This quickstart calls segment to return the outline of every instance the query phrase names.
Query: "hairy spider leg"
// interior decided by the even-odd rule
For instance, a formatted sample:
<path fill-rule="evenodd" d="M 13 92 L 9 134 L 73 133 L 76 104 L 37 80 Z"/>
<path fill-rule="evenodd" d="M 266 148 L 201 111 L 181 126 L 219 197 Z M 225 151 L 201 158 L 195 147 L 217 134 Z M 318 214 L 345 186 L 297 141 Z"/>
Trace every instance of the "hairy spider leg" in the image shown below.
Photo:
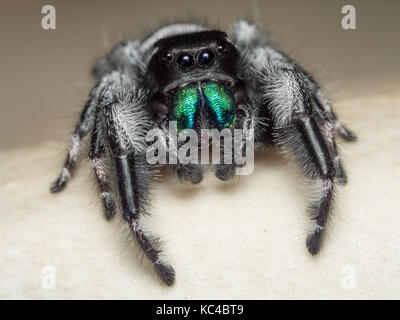
<path fill-rule="evenodd" d="M 260 31 L 253 23 L 242 20 L 235 23 L 234 30 L 234 44 L 246 54 L 247 59 L 244 63 L 252 68 L 244 68 L 243 77 L 249 85 L 250 95 L 255 96 L 259 95 L 260 89 L 263 98 L 262 106 L 273 121 L 273 141 L 282 150 L 293 158 L 304 175 L 311 189 L 312 197 L 308 207 L 308 211 L 315 222 L 314 228 L 306 239 L 306 245 L 310 253 L 314 255 L 318 253 L 322 244 L 327 222 L 333 209 L 335 182 L 345 183 L 347 179 L 340 162 L 334 137 L 334 125 L 338 126 L 338 122 L 329 105 L 322 99 L 322 95 L 317 96 L 316 84 L 309 75 L 287 56 L 273 48 L 267 36 Z"/>
<path fill-rule="evenodd" d="M 134 147 L 130 142 L 129 134 L 126 130 L 128 121 L 121 110 L 123 106 L 119 105 L 119 102 L 114 102 L 101 108 L 101 121 L 103 122 L 107 143 L 114 160 L 119 194 L 122 206 L 122 214 L 124 219 L 128 224 L 139 245 L 147 257 L 152 263 L 156 272 L 159 276 L 168 286 L 174 284 L 175 274 L 174 269 L 160 258 L 161 251 L 157 239 L 149 236 L 143 229 L 139 219 L 146 202 L 144 191 L 148 189 L 148 185 L 150 182 L 151 170 L 146 162 L 145 157 L 141 160 Z"/>
<path fill-rule="evenodd" d="M 95 110 L 97 105 L 99 86 L 97 85 L 90 91 L 89 97 L 81 114 L 78 122 L 72 135 L 70 144 L 65 162 L 60 174 L 56 181 L 52 185 L 50 189 L 53 193 L 59 192 L 64 189 L 71 178 L 75 170 L 78 159 L 80 146 L 82 140 L 88 133 L 91 129 L 94 123 L 95 117 Z"/>
<path fill-rule="evenodd" d="M 93 169 L 95 173 L 99 188 L 100 193 L 103 203 L 105 215 L 106 219 L 109 220 L 113 218 L 115 214 L 116 210 L 116 206 L 112 194 L 112 186 L 108 175 L 108 171 L 104 162 L 104 157 L 106 153 L 106 150 L 104 146 L 101 142 L 101 137 L 104 133 L 102 127 L 98 125 L 97 119 L 92 132 L 89 154 L 88 155 Z"/>
<path fill-rule="evenodd" d="M 316 95 L 317 98 L 319 102 L 323 107 L 325 111 L 333 121 L 334 123 L 334 129 L 337 134 L 344 140 L 349 142 L 356 141 L 357 137 L 354 132 L 353 132 L 344 125 L 338 120 L 337 116 L 333 110 L 331 104 L 321 89 L 318 89 Z"/>

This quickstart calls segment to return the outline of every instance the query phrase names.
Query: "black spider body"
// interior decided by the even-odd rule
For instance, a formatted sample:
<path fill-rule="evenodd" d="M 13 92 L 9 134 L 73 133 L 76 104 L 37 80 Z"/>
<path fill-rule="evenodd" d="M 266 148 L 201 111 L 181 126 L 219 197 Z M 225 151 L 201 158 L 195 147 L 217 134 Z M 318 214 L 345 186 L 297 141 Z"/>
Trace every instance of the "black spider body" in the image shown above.
<path fill-rule="evenodd" d="M 346 184 L 347 179 L 337 151 L 335 139 L 336 134 L 349 141 L 355 140 L 355 136 L 338 121 L 328 100 L 315 80 L 286 55 L 275 49 L 266 35 L 250 22 L 239 20 L 234 25 L 234 32 L 230 38 L 223 32 L 195 24 L 173 24 L 158 29 L 142 41 L 133 40 L 121 42 L 95 64 L 93 72 L 96 81 L 72 137 L 72 141 L 64 167 L 58 179 L 51 188 L 54 193 L 64 188 L 71 177 L 76 164 L 81 140 L 91 131 L 91 140 L 89 157 L 96 175 L 107 218 L 113 218 L 117 207 L 114 197 L 119 199 L 123 218 L 129 225 L 136 240 L 154 266 L 157 273 L 166 284 L 172 285 L 175 277 L 173 268 L 160 258 L 161 250 L 156 241 L 143 231 L 139 217 L 146 212 L 152 179 L 156 165 L 150 164 L 146 157 L 147 143 L 145 137 L 150 130 L 158 128 L 166 133 L 163 145 L 170 145 L 172 140 L 166 127 L 169 121 L 177 121 L 177 130 L 192 129 L 202 138 L 200 129 L 242 129 L 244 142 L 251 131 L 256 144 L 273 145 L 292 156 L 312 188 L 313 196 L 308 209 L 315 224 L 306 241 L 307 247 L 311 254 L 317 254 L 322 242 L 326 223 L 332 210 L 336 183 Z M 196 163 L 185 163 L 178 161 L 174 166 L 181 181 L 199 183 L 202 179 L 204 166 Z M 239 164 L 234 161 L 213 164 L 215 175 L 222 180 L 232 179 Z M 113 164 L 112 170 L 107 170 L 104 160 L 110 156 Z M 116 178 L 117 190 L 113 190 L 112 175 Z"/>

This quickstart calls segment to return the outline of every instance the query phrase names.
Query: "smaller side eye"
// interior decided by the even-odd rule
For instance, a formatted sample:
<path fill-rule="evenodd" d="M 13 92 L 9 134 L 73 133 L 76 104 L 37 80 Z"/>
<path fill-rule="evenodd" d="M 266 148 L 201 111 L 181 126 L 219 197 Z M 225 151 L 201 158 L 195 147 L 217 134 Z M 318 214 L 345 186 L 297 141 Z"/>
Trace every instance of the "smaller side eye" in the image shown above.
<path fill-rule="evenodd" d="M 219 53 L 223 53 L 221 52 L 225 51 L 225 46 L 223 44 L 219 44 L 217 47 L 218 54 Z"/>
<path fill-rule="evenodd" d="M 165 61 L 170 62 L 174 59 L 173 58 L 172 52 L 171 54 L 169 51 L 165 51 L 167 52 L 164 52 L 162 56 Z"/>

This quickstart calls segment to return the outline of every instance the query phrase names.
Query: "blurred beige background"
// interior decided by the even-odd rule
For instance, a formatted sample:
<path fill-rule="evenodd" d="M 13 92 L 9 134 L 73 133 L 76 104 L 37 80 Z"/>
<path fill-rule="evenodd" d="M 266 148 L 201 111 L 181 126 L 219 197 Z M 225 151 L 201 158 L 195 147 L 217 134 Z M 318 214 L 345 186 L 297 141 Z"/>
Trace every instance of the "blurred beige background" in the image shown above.
<path fill-rule="evenodd" d="M 400 69 L 400 43 L 398 33 L 400 29 L 400 1 L 313 1 L 309 0 L 295 1 L 282 0 L 222 1 L 209 0 L 193 1 L 176 0 L 138 1 L 4 1 L 0 2 L 0 37 L 1 41 L 0 60 L 0 111 L 0 149 L 32 145 L 54 138 L 66 140 L 66 134 L 70 132 L 92 83 L 88 72 L 95 58 L 103 54 L 115 43 L 126 37 L 142 37 L 155 26 L 173 19 L 196 17 L 228 29 L 234 20 L 243 17 L 253 19 L 269 31 L 280 47 L 293 56 L 321 79 L 333 96 L 338 95 L 372 92 L 384 79 L 396 77 Z M 341 26 L 341 7 L 349 2 L 357 8 L 357 30 L 343 30 Z M 44 31 L 41 27 L 41 7 L 46 4 L 54 4 L 57 20 L 56 30 Z M 394 85 L 387 81 L 384 86 Z"/>

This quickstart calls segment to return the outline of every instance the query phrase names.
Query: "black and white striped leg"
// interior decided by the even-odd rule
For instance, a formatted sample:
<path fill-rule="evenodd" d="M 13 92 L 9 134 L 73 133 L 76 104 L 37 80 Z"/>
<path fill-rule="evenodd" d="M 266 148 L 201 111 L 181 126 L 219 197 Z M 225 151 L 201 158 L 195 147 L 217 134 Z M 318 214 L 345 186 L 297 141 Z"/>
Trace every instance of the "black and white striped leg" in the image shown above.
<path fill-rule="evenodd" d="M 326 224 L 331 213 L 333 204 L 334 196 L 334 183 L 333 178 L 319 178 L 311 182 L 310 181 L 310 185 L 315 188 L 313 197 L 314 197 L 313 201 L 309 204 L 308 211 L 315 223 L 314 227 L 307 237 L 306 242 L 306 246 L 309 251 L 312 255 L 316 255 L 320 250 L 325 232 Z"/>
<path fill-rule="evenodd" d="M 317 254 L 320 249 L 325 231 L 325 227 L 332 211 L 336 183 L 346 183 L 347 178 L 338 154 L 335 139 L 335 133 L 347 141 L 354 141 L 357 137 L 339 121 L 334 113 L 330 104 L 313 78 L 290 58 L 274 48 L 262 31 L 250 22 L 241 20 L 235 23 L 233 40 L 235 44 L 246 56 L 246 62 L 243 67 L 246 80 L 250 84 L 256 79 L 251 88 L 252 95 L 256 97 L 261 87 L 264 105 L 268 108 L 265 113 L 273 119 L 274 140 L 276 144 L 293 156 L 304 174 L 310 185 L 315 191 L 308 210 L 316 223 L 314 229 L 307 238 L 306 245 L 311 254 Z M 249 64 L 253 68 L 246 68 Z"/>
<path fill-rule="evenodd" d="M 335 124 L 335 128 L 338 135 L 344 140 L 348 142 L 356 141 L 357 139 L 357 137 L 354 132 L 349 129 L 340 122 L 337 118 L 334 112 L 333 115 L 336 119 Z"/>
<path fill-rule="evenodd" d="M 91 129 L 94 123 L 95 115 L 95 111 L 97 103 L 98 97 L 98 85 L 91 90 L 89 97 L 81 114 L 79 120 L 71 137 L 71 140 L 66 159 L 64 165 L 58 178 L 52 185 L 50 189 L 52 193 L 58 192 L 64 189 L 71 178 L 75 170 L 78 159 L 81 141 L 88 133 Z"/>
<path fill-rule="evenodd" d="M 102 133 L 101 131 L 101 127 L 96 125 L 93 130 L 89 154 L 89 158 L 93 169 L 95 173 L 104 207 L 105 216 L 108 221 L 113 218 L 115 214 L 116 210 L 116 206 L 112 194 L 112 188 L 110 180 L 108 175 L 106 166 L 103 158 L 106 151 L 104 147 L 101 143 L 100 137 Z"/>
<path fill-rule="evenodd" d="M 334 132 L 334 128 L 332 128 L 332 123 L 328 121 L 327 121 L 322 125 L 325 130 L 324 135 L 326 137 L 326 141 L 332 157 L 336 173 L 335 177 L 340 184 L 347 184 L 348 180 L 346 172 L 341 161 L 339 153 L 337 149 L 336 139 L 335 136 Z"/>
<path fill-rule="evenodd" d="M 318 253 L 320 249 L 325 231 L 326 224 L 332 210 L 332 205 L 334 197 L 334 188 L 336 172 L 334 162 L 329 151 L 323 135 L 315 120 L 312 117 L 306 116 L 296 120 L 295 125 L 298 137 L 304 147 L 303 149 L 297 149 L 297 158 L 300 162 L 300 166 L 305 170 L 309 179 L 310 185 L 313 189 L 312 201 L 308 208 L 309 213 L 316 223 L 313 230 L 308 236 L 306 241 L 306 245 L 310 253 L 314 255 Z M 302 163 L 306 158 L 307 160 Z"/>
<path fill-rule="evenodd" d="M 333 208 L 335 182 L 336 172 L 334 162 L 323 134 L 316 120 L 312 116 L 304 115 L 293 120 L 293 124 L 284 128 L 281 128 L 276 131 L 276 140 L 279 147 L 292 156 L 307 180 L 311 199 L 307 209 L 311 219 L 315 221 L 314 228 L 307 238 L 306 245 L 310 253 L 314 255 L 318 253 L 322 244 L 326 226 Z"/>
<path fill-rule="evenodd" d="M 329 117 L 333 122 L 334 124 L 334 129 L 337 134 L 343 139 L 348 142 L 355 141 L 357 140 L 357 136 L 349 129 L 345 126 L 339 121 L 337 116 L 333 110 L 331 105 L 329 101 L 321 89 L 317 89 L 316 96 L 319 102 L 322 106 Z"/>
<path fill-rule="evenodd" d="M 71 137 L 71 140 L 66 160 L 60 174 L 57 179 L 52 185 L 50 189 L 52 193 L 58 192 L 64 189 L 71 178 L 75 169 L 78 158 L 80 144 L 81 140 L 81 136 L 76 132 L 74 132 Z"/>
<path fill-rule="evenodd" d="M 348 180 L 345 170 L 341 161 L 339 153 L 337 148 L 336 139 L 337 128 L 336 127 L 338 124 L 342 126 L 336 117 L 334 113 L 330 104 L 323 94 L 321 89 L 317 89 L 313 91 L 317 93 L 313 97 L 312 101 L 316 106 L 316 115 L 321 123 L 322 132 L 325 137 L 326 142 L 332 157 L 336 172 L 336 177 L 337 181 L 341 184 L 347 184 Z M 318 87 L 316 83 L 312 84 Z"/>
<path fill-rule="evenodd" d="M 160 258 L 161 249 L 157 240 L 157 238 L 151 237 L 144 231 L 140 222 L 140 216 L 145 213 L 152 173 L 151 168 L 147 162 L 143 154 L 143 150 L 137 149 L 138 145 L 132 143 L 134 132 L 126 132 L 133 126 L 129 126 L 129 120 L 123 110 L 134 110 L 135 105 L 123 105 L 119 102 L 113 102 L 102 107 L 100 114 L 100 120 L 104 127 L 103 129 L 109 150 L 113 157 L 115 167 L 117 184 L 123 212 L 122 213 L 124 219 L 128 224 L 137 242 L 147 257 L 152 263 L 156 272 L 159 276 L 168 286 L 174 284 L 175 274 L 174 269 Z M 142 118 L 141 123 L 145 122 Z"/>
<path fill-rule="evenodd" d="M 160 256 L 161 250 L 158 245 L 158 240 L 147 235 L 143 229 L 139 220 L 140 214 L 141 199 L 136 191 L 138 187 L 138 177 L 136 174 L 135 161 L 134 157 L 120 156 L 115 158 L 115 166 L 117 174 L 117 181 L 122 204 L 124 220 L 127 222 L 140 247 L 148 258 L 152 263 L 156 272 L 165 283 L 170 286 L 174 283 L 175 275 L 174 269 L 169 265 L 161 260 Z"/>
<path fill-rule="evenodd" d="M 296 162 L 309 183 L 312 193 L 308 210 L 312 218 L 316 223 L 313 230 L 307 238 L 306 245 L 310 253 L 314 255 L 318 253 L 322 244 L 326 226 L 333 208 L 334 194 L 336 181 L 345 179 L 344 171 L 338 172 L 337 168 L 341 168 L 334 140 L 334 136 L 330 122 L 324 110 L 319 110 L 314 101 L 314 93 L 306 75 L 295 69 L 291 70 L 285 69 L 272 69 L 265 77 L 266 83 L 265 88 L 270 110 L 275 124 L 275 140 L 278 146 L 294 157 Z"/>

